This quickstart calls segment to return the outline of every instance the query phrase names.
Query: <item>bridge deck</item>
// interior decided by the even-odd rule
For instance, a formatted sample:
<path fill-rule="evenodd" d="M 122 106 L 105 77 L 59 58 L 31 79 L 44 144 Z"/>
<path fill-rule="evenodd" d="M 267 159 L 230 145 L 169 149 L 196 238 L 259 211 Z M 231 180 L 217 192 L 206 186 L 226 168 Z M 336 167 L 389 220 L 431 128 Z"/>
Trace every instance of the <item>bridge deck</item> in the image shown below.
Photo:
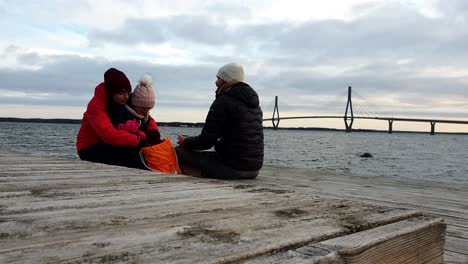
<path fill-rule="evenodd" d="M 172 175 L 159 175 L 149 172 L 72 160 L 56 160 L 0 150 L 0 263 L 111 263 L 134 262 L 143 263 L 166 262 L 176 263 L 211 262 L 224 263 L 248 259 L 248 263 L 285 263 L 285 258 L 289 262 L 300 263 L 300 256 L 309 256 L 310 252 L 318 253 L 313 243 L 322 242 L 321 250 L 329 244 L 331 249 L 339 246 L 351 255 L 349 263 L 354 263 L 355 256 L 371 259 L 373 263 L 401 263 L 401 258 L 424 257 L 424 263 L 438 263 L 442 240 L 440 220 L 422 217 L 412 209 L 419 209 L 445 218 L 449 225 L 445 255 L 446 263 L 468 263 L 468 226 L 465 185 L 448 185 L 417 181 L 405 182 L 390 179 L 327 175 L 308 170 L 266 166 L 258 180 L 229 182 Z M 362 252 L 377 253 L 363 256 Z M 289 252 L 290 247 L 298 249 Z"/>
<path fill-rule="evenodd" d="M 416 122 L 428 122 L 454 124 L 468 124 L 468 120 L 459 120 L 437 119 L 428 119 L 414 118 L 392 117 L 383 117 L 363 116 L 359 116 L 357 115 L 351 118 L 357 119 L 365 119 L 376 120 L 393 121 Z M 344 119 L 344 116 L 334 115 L 313 115 L 311 116 L 288 116 L 284 117 L 266 118 L 262 121 L 284 120 L 297 119 Z M 351 119 L 350 115 L 346 118 Z"/>

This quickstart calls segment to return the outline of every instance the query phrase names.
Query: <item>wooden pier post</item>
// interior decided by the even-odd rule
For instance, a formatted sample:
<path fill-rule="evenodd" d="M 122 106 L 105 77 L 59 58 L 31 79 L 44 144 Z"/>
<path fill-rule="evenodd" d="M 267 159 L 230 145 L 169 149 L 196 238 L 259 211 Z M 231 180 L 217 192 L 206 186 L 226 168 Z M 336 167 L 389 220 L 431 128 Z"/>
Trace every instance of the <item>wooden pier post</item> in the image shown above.
<path fill-rule="evenodd" d="M 392 134 L 392 130 L 393 120 L 388 120 L 389 125 L 389 129 L 388 134 Z"/>

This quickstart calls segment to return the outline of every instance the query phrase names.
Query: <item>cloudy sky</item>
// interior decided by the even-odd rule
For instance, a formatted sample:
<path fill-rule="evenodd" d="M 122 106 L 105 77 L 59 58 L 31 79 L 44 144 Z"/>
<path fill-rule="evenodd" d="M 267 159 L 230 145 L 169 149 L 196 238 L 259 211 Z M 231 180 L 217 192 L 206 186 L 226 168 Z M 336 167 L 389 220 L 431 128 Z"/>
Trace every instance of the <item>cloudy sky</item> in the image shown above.
<path fill-rule="evenodd" d="M 157 106 L 151 113 L 160 121 L 178 121 L 203 122 L 208 108 L 214 97 L 216 72 L 219 67 L 228 62 L 243 63 L 246 73 L 246 80 L 259 94 L 265 117 L 271 117 L 275 95 L 279 96 L 280 115 L 343 115 L 346 104 L 347 86 L 353 86 L 355 114 L 369 116 L 373 115 L 468 120 L 468 0 L 349 0 L 305 1 L 293 0 L 172 0 L 168 1 L 144 0 L 120 1 L 82 0 L 18 1 L 0 0 L 0 117 L 80 118 L 94 92 L 95 86 L 103 80 L 103 73 L 110 67 L 115 67 L 125 72 L 134 86 L 141 75 L 147 73 L 154 77 Z M 332 120 L 281 121 L 286 126 L 334 126 Z M 453 130 L 468 131 L 468 125 L 456 125 Z M 428 130 L 429 124 L 419 123 L 412 126 Z"/>

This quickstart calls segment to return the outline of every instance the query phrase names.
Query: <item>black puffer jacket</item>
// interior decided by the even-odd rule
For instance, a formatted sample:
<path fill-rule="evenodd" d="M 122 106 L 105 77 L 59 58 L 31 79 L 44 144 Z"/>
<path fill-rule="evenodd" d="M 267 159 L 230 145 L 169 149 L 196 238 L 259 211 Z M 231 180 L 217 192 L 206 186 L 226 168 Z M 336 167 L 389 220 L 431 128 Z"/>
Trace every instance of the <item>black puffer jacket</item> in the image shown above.
<path fill-rule="evenodd" d="M 213 145 L 225 164 L 235 169 L 245 171 L 253 171 L 258 170 L 263 166 L 264 148 L 264 140 L 262 120 L 263 116 L 262 111 L 259 105 L 259 99 L 257 93 L 246 83 L 239 82 L 235 84 L 228 90 L 216 96 L 215 100 L 212 104 L 209 111 L 202 131 L 200 135 L 195 137 L 188 137 L 184 142 L 184 147 L 193 150 L 203 150 L 210 149 Z"/>

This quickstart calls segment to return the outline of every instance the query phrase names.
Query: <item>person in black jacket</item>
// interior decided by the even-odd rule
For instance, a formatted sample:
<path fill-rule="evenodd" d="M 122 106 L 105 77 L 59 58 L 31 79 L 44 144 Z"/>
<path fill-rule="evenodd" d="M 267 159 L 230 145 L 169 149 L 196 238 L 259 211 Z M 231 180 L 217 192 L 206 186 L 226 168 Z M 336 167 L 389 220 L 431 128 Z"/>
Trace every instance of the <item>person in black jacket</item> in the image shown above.
<path fill-rule="evenodd" d="M 242 65 L 235 63 L 230 63 L 221 67 L 217 74 L 216 89 L 216 97 L 209 110 L 204 126 L 200 135 L 192 137 L 187 137 L 179 134 L 177 139 L 179 144 L 176 148 L 179 164 L 183 174 L 212 178 L 227 179 L 252 179 L 256 178 L 263 164 L 264 151 L 263 118 L 263 114 L 259 104 L 259 99 L 257 94 L 248 84 L 244 83 L 244 71 Z M 214 145 L 215 151 L 204 151 L 212 148 Z"/>

